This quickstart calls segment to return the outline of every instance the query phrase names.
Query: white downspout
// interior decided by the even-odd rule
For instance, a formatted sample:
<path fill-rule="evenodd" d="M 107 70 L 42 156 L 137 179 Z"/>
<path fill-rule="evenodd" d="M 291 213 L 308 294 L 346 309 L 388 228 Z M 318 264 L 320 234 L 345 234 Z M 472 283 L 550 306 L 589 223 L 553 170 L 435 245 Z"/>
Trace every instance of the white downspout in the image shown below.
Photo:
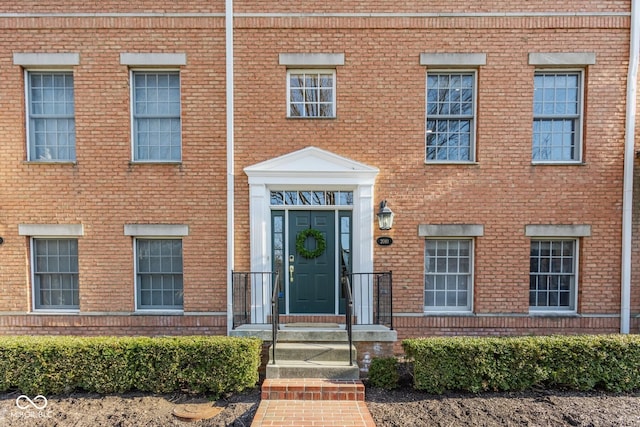
<path fill-rule="evenodd" d="M 227 187 L 227 217 L 226 221 L 227 253 L 226 271 L 227 275 L 227 334 L 229 334 L 233 327 L 233 307 L 232 284 L 232 271 L 234 267 L 235 242 L 234 233 L 234 183 L 235 175 L 234 168 L 235 164 L 234 157 L 234 85 L 233 18 L 233 0 L 225 0 L 225 41 L 226 63 L 226 117 Z"/>
<path fill-rule="evenodd" d="M 629 64 L 627 80 L 625 142 L 624 163 L 623 198 L 622 236 L 622 266 L 621 289 L 621 312 L 620 333 L 628 334 L 630 329 L 631 272 L 632 252 L 632 224 L 634 167 L 635 149 L 635 129 L 637 101 L 638 62 L 640 39 L 640 17 L 639 0 L 632 0 L 631 9 L 630 40 L 630 47 Z"/>

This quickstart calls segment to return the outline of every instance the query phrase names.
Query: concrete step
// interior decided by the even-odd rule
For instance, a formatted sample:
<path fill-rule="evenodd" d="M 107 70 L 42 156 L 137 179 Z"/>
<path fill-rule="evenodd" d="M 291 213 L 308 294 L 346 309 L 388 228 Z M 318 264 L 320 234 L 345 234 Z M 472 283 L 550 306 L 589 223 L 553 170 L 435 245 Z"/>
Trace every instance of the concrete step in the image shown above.
<path fill-rule="evenodd" d="M 335 328 L 284 328 L 278 331 L 277 340 L 279 342 L 347 342 L 348 340 L 347 330 Z"/>
<path fill-rule="evenodd" d="M 326 400 L 349 401 L 365 401 L 365 388 L 363 384 L 360 380 L 330 380 L 320 379 L 304 378 L 302 379 L 267 379 L 263 382 L 261 392 L 261 398 L 264 400 Z"/>
<path fill-rule="evenodd" d="M 333 380 L 355 380 L 359 379 L 359 369 L 356 363 L 351 366 L 348 361 L 343 362 L 331 361 L 306 361 L 288 360 L 276 361 L 276 365 L 270 362 L 266 367 L 266 378 L 270 379 L 295 378 L 299 379 L 304 378 L 319 378 Z"/>
<path fill-rule="evenodd" d="M 348 343 L 343 343 L 321 342 L 316 343 L 296 342 L 278 342 L 276 346 L 276 361 L 294 360 L 307 361 L 337 361 L 341 362 L 349 360 L 349 347 Z M 355 362 L 357 355 L 355 347 L 352 345 L 351 350 L 352 357 Z M 271 346 L 269 355 L 271 360 L 273 360 L 273 346 Z"/>

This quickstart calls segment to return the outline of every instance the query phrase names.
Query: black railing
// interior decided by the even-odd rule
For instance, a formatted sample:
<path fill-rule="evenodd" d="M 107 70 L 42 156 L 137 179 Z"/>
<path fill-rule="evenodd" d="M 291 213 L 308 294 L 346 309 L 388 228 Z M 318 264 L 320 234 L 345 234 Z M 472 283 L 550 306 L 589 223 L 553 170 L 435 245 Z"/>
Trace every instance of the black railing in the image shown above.
<path fill-rule="evenodd" d="M 255 324 L 262 323 L 265 321 L 251 318 L 251 307 L 256 307 L 263 306 L 266 302 L 274 289 L 273 284 L 278 282 L 273 272 L 240 272 L 232 271 L 233 328 L 248 324 Z"/>
<path fill-rule="evenodd" d="M 348 273 L 347 264 L 345 257 L 345 251 L 342 251 L 341 262 L 341 282 L 346 301 L 345 314 L 345 325 L 348 337 L 349 351 L 349 365 L 353 367 L 353 351 L 352 353 L 353 341 L 352 333 L 353 327 L 353 295 L 350 282 L 350 274 Z"/>
<path fill-rule="evenodd" d="M 359 324 L 374 324 L 383 325 L 393 329 L 392 284 L 392 272 L 356 273 L 350 273 L 343 267 L 341 277 L 341 282 L 346 304 L 345 313 L 349 310 L 347 322 L 348 328 L 352 327 L 354 317 Z M 282 276 L 272 272 L 240 272 L 232 271 L 233 310 L 233 328 L 248 324 L 264 324 L 266 315 L 261 316 L 257 319 L 251 319 L 251 307 L 262 307 L 267 310 L 269 298 L 272 304 L 271 313 L 272 319 L 279 323 L 279 298 Z M 358 307 L 354 309 L 353 302 L 354 297 L 358 298 Z M 368 315 L 372 311 L 372 318 Z M 274 287 L 274 283 L 280 285 Z"/>
<path fill-rule="evenodd" d="M 392 271 L 387 272 L 361 273 L 349 273 L 349 279 L 353 293 L 359 297 L 360 304 L 355 314 L 357 316 L 359 325 L 365 322 L 363 320 L 369 317 L 367 312 L 371 306 L 373 313 L 370 324 L 384 325 L 393 330 L 393 308 L 392 303 L 393 299 L 392 290 Z"/>
<path fill-rule="evenodd" d="M 271 300 L 272 331 L 272 344 L 271 348 L 272 354 L 272 363 L 276 365 L 276 350 L 277 338 L 279 327 L 279 299 L 280 277 L 280 269 L 277 269 L 275 276 L 274 283 Z"/>

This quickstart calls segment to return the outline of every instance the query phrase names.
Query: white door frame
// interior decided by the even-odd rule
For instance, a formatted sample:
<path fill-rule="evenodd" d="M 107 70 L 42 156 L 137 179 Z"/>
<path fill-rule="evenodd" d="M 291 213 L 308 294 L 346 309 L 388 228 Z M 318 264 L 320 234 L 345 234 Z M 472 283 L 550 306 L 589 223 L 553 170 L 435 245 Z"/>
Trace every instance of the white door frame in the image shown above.
<path fill-rule="evenodd" d="M 270 271 L 272 267 L 270 191 L 275 190 L 317 189 L 326 190 L 344 190 L 353 191 L 354 197 L 352 224 L 352 272 L 373 272 L 374 183 L 379 170 L 375 168 L 315 147 L 308 147 L 303 149 L 244 168 L 249 184 L 250 244 L 251 271 L 260 272 Z M 264 289 L 255 289 L 252 283 L 251 294 L 261 296 L 252 302 L 251 315 L 254 323 L 266 323 L 270 310 L 271 295 Z M 371 296 L 363 299 L 357 292 L 354 296 L 354 309 L 358 324 L 372 324 L 373 309 Z M 373 293 L 369 289 L 368 296 Z"/>

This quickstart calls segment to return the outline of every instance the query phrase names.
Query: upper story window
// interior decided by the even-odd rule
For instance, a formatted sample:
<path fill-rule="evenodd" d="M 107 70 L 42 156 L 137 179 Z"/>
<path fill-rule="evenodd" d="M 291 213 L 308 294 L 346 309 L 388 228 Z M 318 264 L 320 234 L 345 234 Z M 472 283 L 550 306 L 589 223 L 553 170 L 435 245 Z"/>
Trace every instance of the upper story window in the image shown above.
<path fill-rule="evenodd" d="M 582 110 L 581 106 L 582 92 L 582 71 L 537 71 L 534 76 L 532 160 L 536 162 L 581 162 L 581 134 Z"/>
<path fill-rule="evenodd" d="M 287 67 L 287 118 L 336 118 L 336 67 L 344 64 L 344 53 L 280 53 L 279 58 L 279 64 Z"/>
<path fill-rule="evenodd" d="M 477 70 L 486 63 L 486 53 L 420 53 L 420 64 L 427 66 L 426 89 L 426 113 L 425 162 L 429 163 L 444 162 L 475 162 L 475 138 Z"/>
<path fill-rule="evenodd" d="M 74 86 L 73 73 L 69 71 L 36 71 L 26 70 L 27 90 L 28 161 L 76 161 L 76 145 L 74 107 Z"/>
<path fill-rule="evenodd" d="M 426 161 L 474 161 L 475 98 L 475 72 L 427 72 L 426 137 Z"/>
<path fill-rule="evenodd" d="M 583 161 L 582 136 L 584 77 L 587 67 L 596 63 L 596 55 L 592 52 L 537 52 L 529 54 L 529 65 L 536 67 L 534 74 L 532 149 L 532 162 L 537 163 L 579 163 Z"/>
<path fill-rule="evenodd" d="M 335 118 L 335 70 L 288 70 L 287 75 L 288 97 L 287 101 L 288 109 L 287 117 L 296 118 Z"/>
<path fill-rule="evenodd" d="M 143 71 L 133 70 L 132 75 L 132 106 L 133 128 L 133 160 L 141 162 L 181 162 L 181 112 L 180 89 L 180 76 L 178 71 Z"/>
<path fill-rule="evenodd" d="M 27 148 L 27 160 L 34 162 L 75 162 L 76 157 L 75 115 L 74 98 L 74 78 L 72 68 L 80 64 L 80 55 L 76 53 L 34 53 L 14 52 L 13 57 L 13 64 L 23 67 L 25 77 Z"/>

